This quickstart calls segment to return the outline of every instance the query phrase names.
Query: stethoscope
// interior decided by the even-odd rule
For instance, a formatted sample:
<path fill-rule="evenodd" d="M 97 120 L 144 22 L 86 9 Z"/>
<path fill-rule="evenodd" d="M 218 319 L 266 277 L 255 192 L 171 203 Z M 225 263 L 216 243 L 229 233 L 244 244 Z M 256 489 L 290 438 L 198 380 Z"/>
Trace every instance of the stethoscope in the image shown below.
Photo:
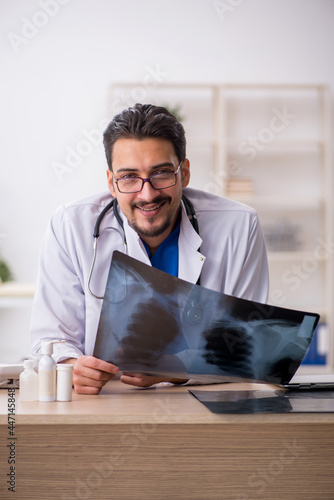
<path fill-rule="evenodd" d="M 123 233 L 115 228 L 110 228 L 117 231 L 122 236 L 124 243 L 124 252 L 127 253 L 127 242 L 125 233 L 124 228 L 123 220 L 118 212 L 118 203 L 116 197 L 106 205 L 106 206 L 101 212 L 98 217 L 95 224 L 93 234 L 94 243 L 93 244 L 93 258 L 90 270 L 87 284 L 89 293 L 94 297 L 98 299 L 102 299 L 105 297 L 96 295 L 91 289 L 91 281 L 96 259 L 98 242 L 98 239 L 100 235 L 100 227 L 101 223 L 107 212 L 112 209 L 116 219 Z M 186 212 L 187 216 L 191 223 L 195 231 L 199 234 L 199 231 L 196 213 L 192 203 L 190 201 L 185 195 L 182 195 L 182 199 Z M 200 284 L 198 279 L 197 284 Z"/>

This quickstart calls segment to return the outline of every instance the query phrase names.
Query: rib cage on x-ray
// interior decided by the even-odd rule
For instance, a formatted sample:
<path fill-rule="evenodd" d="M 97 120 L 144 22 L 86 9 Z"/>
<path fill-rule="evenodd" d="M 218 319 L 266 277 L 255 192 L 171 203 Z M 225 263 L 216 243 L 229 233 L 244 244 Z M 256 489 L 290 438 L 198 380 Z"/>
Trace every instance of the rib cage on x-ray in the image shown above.
<path fill-rule="evenodd" d="M 300 364 L 306 352 L 319 317 L 315 314 L 275 307 L 233 297 L 192 284 L 146 265 L 119 252 L 114 252 L 107 283 L 94 352 L 97 357 L 114 363 L 123 371 L 187 378 L 215 378 L 225 380 L 248 379 L 282 383 L 288 383 Z"/>

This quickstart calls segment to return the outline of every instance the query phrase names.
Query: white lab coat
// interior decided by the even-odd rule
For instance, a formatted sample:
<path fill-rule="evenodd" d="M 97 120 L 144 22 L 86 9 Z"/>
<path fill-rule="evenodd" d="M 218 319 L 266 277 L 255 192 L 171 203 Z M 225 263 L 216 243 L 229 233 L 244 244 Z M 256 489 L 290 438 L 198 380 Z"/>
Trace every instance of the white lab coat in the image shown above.
<path fill-rule="evenodd" d="M 111 199 L 110 193 L 105 193 L 59 207 L 53 215 L 43 241 L 31 323 L 31 345 L 33 352 L 38 352 L 41 340 L 65 339 L 67 344 L 55 344 L 55 360 L 59 361 L 63 359 L 93 353 L 102 303 L 101 299 L 94 298 L 89 292 L 87 285 L 93 257 L 93 230 L 97 217 Z M 265 246 L 262 232 L 256 212 L 248 206 L 198 190 L 187 188 L 183 192 L 194 205 L 198 221 L 200 236 L 194 230 L 183 207 L 179 240 L 179 278 L 195 284 L 200 274 L 201 286 L 235 296 L 264 303 L 268 294 L 268 270 Z M 97 295 L 104 295 L 113 250 L 124 252 L 124 234 L 111 209 L 101 222 L 96 261 L 91 281 L 91 290 Z M 127 254 L 149 265 L 150 261 L 141 240 L 121 212 L 128 246 Z"/>

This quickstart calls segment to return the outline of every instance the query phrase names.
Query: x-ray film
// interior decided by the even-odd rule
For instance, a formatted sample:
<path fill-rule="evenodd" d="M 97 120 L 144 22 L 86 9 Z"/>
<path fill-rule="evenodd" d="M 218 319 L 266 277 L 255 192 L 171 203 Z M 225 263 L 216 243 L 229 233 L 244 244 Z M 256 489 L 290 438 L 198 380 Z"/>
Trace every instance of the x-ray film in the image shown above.
<path fill-rule="evenodd" d="M 261 381 L 279 384 L 287 384 L 298 368 L 307 350 L 319 319 L 317 314 L 277 307 L 234 297 L 187 282 L 156 269 L 119 252 L 115 251 L 111 262 L 93 355 L 118 366 L 122 372 L 135 373 L 210 381 Z"/>
<path fill-rule="evenodd" d="M 244 414 L 267 413 L 329 413 L 334 412 L 334 391 L 314 391 L 306 392 L 284 391 L 280 390 L 276 391 L 252 390 L 236 391 L 211 391 L 191 390 L 189 392 L 213 413 L 228 414 Z"/>

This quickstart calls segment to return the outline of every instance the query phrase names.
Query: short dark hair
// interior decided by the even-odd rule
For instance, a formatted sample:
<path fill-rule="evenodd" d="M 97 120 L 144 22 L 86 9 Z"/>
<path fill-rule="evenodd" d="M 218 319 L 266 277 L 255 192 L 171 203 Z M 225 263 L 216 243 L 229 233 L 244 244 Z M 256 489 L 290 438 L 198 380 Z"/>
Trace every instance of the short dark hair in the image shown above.
<path fill-rule="evenodd" d="M 127 108 L 115 116 L 106 129 L 103 135 L 103 142 L 109 170 L 112 170 L 112 157 L 113 145 L 118 139 L 125 138 L 131 138 L 139 140 L 154 137 L 167 139 L 172 143 L 179 162 L 182 162 L 186 156 L 186 145 L 185 132 L 183 126 L 175 116 L 164 107 L 147 104 L 141 104 L 137 103 L 132 107 Z"/>

